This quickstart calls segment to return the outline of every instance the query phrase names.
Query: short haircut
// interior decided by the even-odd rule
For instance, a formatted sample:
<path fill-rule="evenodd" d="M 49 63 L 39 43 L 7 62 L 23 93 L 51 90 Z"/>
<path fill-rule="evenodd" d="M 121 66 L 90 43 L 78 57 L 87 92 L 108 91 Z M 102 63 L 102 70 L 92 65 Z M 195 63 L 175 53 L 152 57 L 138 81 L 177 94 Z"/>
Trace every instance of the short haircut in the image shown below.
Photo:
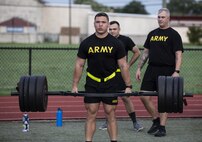
<path fill-rule="evenodd" d="M 94 18 L 94 20 L 98 17 L 102 17 L 100 16 L 106 17 L 109 22 L 109 17 L 106 13 L 102 12 L 100 12 L 96 14 Z"/>
<path fill-rule="evenodd" d="M 169 17 L 170 17 L 170 13 L 169 9 L 165 8 L 161 8 L 160 10 L 159 8 L 158 14 L 164 11 L 166 12 Z"/>
<path fill-rule="evenodd" d="M 120 25 L 118 21 L 112 21 L 111 20 L 110 25 L 115 24 L 117 24 L 120 28 Z"/>

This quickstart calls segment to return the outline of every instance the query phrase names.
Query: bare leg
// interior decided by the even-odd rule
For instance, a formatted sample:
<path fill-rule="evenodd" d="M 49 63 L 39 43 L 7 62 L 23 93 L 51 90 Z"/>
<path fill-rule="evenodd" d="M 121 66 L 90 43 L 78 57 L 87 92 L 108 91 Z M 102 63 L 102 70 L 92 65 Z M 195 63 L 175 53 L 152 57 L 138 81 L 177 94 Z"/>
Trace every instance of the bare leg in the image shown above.
<path fill-rule="evenodd" d="M 94 133 L 95 133 L 96 127 L 96 117 L 99 107 L 100 104 L 98 103 L 89 103 L 91 104 L 85 103 L 85 107 L 87 111 L 87 116 L 85 126 L 85 137 L 86 141 L 92 141 Z"/>
<path fill-rule="evenodd" d="M 117 130 L 118 132 L 117 127 L 117 125 L 115 113 L 116 106 L 112 105 L 104 104 L 103 105 L 107 119 L 108 123 L 108 130 L 107 128 L 109 135 L 109 136 L 111 140 L 115 140 L 116 142 L 117 138 L 117 132 L 118 134 Z"/>
<path fill-rule="evenodd" d="M 157 112 L 154 104 L 152 100 L 152 97 L 150 96 L 141 96 L 140 98 L 145 107 L 148 112 L 152 117 L 154 119 L 156 119 L 158 117 L 158 113 Z"/>
<path fill-rule="evenodd" d="M 160 113 L 160 124 L 161 126 L 165 126 L 167 121 L 168 114 L 166 113 Z"/>
<path fill-rule="evenodd" d="M 147 110 L 154 120 L 155 119 L 158 117 L 158 112 L 157 112 L 154 104 L 152 100 L 152 97 L 150 96 L 142 96 L 140 97 L 142 102 L 143 102 L 144 105 Z M 167 119 L 168 114 L 166 113 L 160 113 L 160 125 L 164 126 L 166 125 Z"/>
<path fill-rule="evenodd" d="M 131 119 L 132 120 L 134 129 L 138 132 L 144 129 L 144 128 L 138 121 L 137 123 L 136 115 L 133 103 L 130 97 L 126 96 L 124 96 L 123 98 L 122 96 L 122 101 L 123 101 L 127 112 Z"/>
<path fill-rule="evenodd" d="M 127 113 L 129 114 L 133 112 L 134 112 L 134 106 L 132 100 L 131 101 L 130 97 L 125 96 L 123 97 L 122 98 L 122 102 L 123 100 Z"/>

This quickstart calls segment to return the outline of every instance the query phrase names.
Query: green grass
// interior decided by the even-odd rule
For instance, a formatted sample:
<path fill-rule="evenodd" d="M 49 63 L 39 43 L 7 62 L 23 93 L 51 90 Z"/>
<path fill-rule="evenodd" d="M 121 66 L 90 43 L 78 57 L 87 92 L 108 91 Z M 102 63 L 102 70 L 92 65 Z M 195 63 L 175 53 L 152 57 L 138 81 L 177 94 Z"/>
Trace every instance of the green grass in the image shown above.
<path fill-rule="evenodd" d="M 33 50 L 32 55 L 32 75 L 46 75 L 48 79 L 49 90 L 60 90 L 64 91 L 67 90 L 71 90 L 72 77 L 76 56 L 77 50 Z M 11 91 L 15 91 L 15 87 L 21 76 L 28 75 L 28 68 L 29 54 L 28 50 L 0 50 L 0 95 L 9 95 Z M 192 92 L 196 94 L 202 93 L 202 63 L 201 61 L 202 51 L 185 51 L 183 55 L 183 62 L 181 70 L 181 76 L 183 76 L 185 81 L 185 92 Z M 0 47 L 62 47 L 56 44 L 51 45 L 43 44 L 30 45 L 24 44 L 0 44 Z M 140 84 L 135 79 L 135 75 L 137 63 L 130 69 L 132 82 L 134 87 L 134 91 L 139 90 Z M 85 72 L 84 70 L 79 86 L 79 90 L 84 90 L 85 76 Z M 145 69 L 144 67 L 142 74 L 143 75 Z M 75 47 L 73 46 L 64 46 L 67 47 Z M 190 48 L 191 46 L 185 46 Z M 128 55 L 131 56 L 131 54 Z"/>
<path fill-rule="evenodd" d="M 20 43 L 0 43 L 0 47 L 48 47 L 52 48 L 50 47 L 54 48 L 52 47 L 56 48 L 54 47 L 61 48 L 65 47 L 68 48 L 66 47 L 71 48 L 78 47 L 78 45 L 76 44 L 68 45 L 70 44 L 65 44 L 51 43 L 42 43 L 34 44 Z"/>

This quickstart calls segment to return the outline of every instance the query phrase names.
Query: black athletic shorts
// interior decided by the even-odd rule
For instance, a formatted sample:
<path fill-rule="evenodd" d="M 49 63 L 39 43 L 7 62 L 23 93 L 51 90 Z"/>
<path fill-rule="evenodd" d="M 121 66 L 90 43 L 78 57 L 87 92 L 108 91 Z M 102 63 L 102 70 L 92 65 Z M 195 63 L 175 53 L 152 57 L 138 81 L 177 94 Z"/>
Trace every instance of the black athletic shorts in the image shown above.
<path fill-rule="evenodd" d="M 148 66 L 145 72 L 142 82 L 141 86 L 141 90 L 148 91 L 157 91 L 158 87 L 157 89 L 158 83 L 158 76 L 170 76 L 174 73 L 175 67 L 176 66 L 160 66 L 148 65 Z"/>
<path fill-rule="evenodd" d="M 99 83 L 95 81 L 94 81 L 88 77 L 86 78 L 85 91 L 91 93 L 95 93 L 96 96 L 96 93 L 112 93 L 117 92 L 117 85 L 115 76 L 113 79 L 112 79 L 106 82 L 100 83 Z M 118 97 L 84 97 L 84 103 L 98 103 L 102 102 L 106 104 L 113 105 L 117 105 L 118 103 Z"/>
<path fill-rule="evenodd" d="M 117 84 L 118 84 L 117 89 L 120 91 L 125 90 L 126 86 L 125 87 L 125 83 L 122 77 L 121 72 L 116 72 L 116 76 Z"/>

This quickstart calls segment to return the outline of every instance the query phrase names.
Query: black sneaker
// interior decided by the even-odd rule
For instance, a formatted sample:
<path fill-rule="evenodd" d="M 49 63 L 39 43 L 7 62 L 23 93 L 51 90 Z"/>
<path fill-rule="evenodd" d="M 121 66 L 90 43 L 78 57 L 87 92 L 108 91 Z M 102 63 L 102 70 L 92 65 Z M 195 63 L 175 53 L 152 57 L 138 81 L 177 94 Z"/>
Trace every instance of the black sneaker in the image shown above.
<path fill-rule="evenodd" d="M 157 133 L 160 125 L 160 118 L 156 118 L 158 119 L 153 120 L 153 124 L 150 129 L 149 129 L 147 133 L 152 134 L 153 134 L 153 135 Z"/>
<path fill-rule="evenodd" d="M 166 136 L 166 130 L 164 129 L 160 129 L 162 128 L 158 129 L 158 132 L 153 136 L 157 137 L 161 137 Z"/>
<path fill-rule="evenodd" d="M 153 135 L 157 133 L 159 129 L 159 124 L 157 124 L 153 123 L 153 124 L 150 129 L 149 129 L 147 133 L 152 134 Z"/>

